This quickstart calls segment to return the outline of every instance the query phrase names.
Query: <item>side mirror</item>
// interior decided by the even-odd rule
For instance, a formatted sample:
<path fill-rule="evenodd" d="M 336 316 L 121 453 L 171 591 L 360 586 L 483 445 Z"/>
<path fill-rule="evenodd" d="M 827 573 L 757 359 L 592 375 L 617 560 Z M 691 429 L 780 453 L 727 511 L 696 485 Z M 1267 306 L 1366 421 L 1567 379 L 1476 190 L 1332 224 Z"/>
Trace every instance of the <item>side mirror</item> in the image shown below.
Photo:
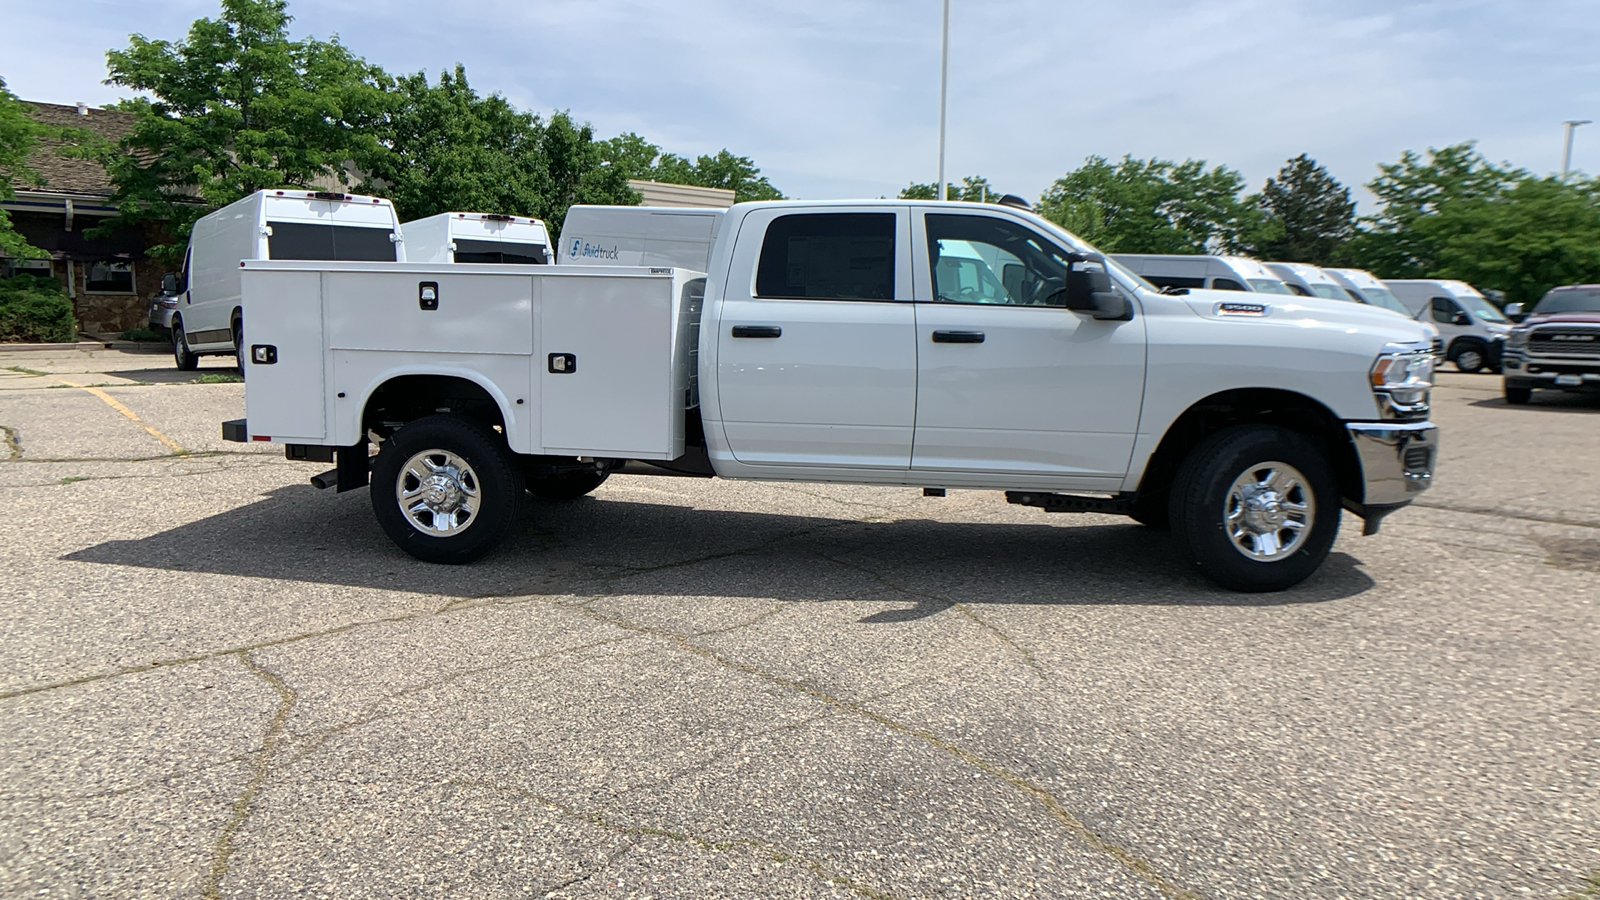
<path fill-rule="evenodd" d="M 1514 321 L 1522 321 L 1526 316 L 1523 303 L 1510 303 L 1505 307 L 1504 312 L 1506 316 Z"/>
<path fill-rule="evenodd" d="M 1464 312 L 1456 311 L 1452 317 L 1452 324 L 1458 326 L 1468 326 L 1472 324 L 1469 316 Z"/>
<path fill-rule="evenodd" d="M 1113 286 L 1102 255 L 1090 254 L 1074 259 L 1067 274 L 1065 306 L 1071 310 L 1088 313 L 1094 318 L 1100 320 L 1128 320 L 1132 318 L 1132 308 L 1127 298 Z"/>
<path fill-rule="evenodd" d="M 163 276 L 161 283 L 161 292 L 168 294 L 175 294 L 178 292 L 177 279 L 177 275 L 168 273 Z"/>

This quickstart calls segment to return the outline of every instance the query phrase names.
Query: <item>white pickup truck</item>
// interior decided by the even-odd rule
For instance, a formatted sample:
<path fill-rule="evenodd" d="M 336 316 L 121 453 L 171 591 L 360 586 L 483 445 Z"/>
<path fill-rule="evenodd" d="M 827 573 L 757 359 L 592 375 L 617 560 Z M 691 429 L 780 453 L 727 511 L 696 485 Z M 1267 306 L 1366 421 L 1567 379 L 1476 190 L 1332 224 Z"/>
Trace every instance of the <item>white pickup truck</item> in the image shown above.
<path fill-rule="evenodd" d="M 568 500 L 592 491 L 612 473 L 909 486 L 940 496 L 947 488 L 1004 490 L 1007 501 L 1053 512 L 1117 512 L 1173 533 L 1185 556 L 1219 585 L 1242 591 L 1282 590 L 1311 575 L 1329 552 L 1345 508 L 1366 519 L 1366 534 L 1431 483 L 1438 431 L 1428 420 L 1433 361 L 1425 328 L 1382 310 L 1313 298 L 1195 290 L 1164 295 L 1055 225 L 1024 210 L 994 205 L 884 200 L 740 203 L 723 214 L 704 275 L 684 269 L 254 260 L 242 262 L 248 374 L 245 419 L 223 424 L 228 440 L 285 443 L 288 459 L 337 463 L 312 483 L 347 490 L 370 485 L 376 517 L 403 550 L 428 562 L 465 563 L 494 548 L 517 526 L 525 495 Z"/>

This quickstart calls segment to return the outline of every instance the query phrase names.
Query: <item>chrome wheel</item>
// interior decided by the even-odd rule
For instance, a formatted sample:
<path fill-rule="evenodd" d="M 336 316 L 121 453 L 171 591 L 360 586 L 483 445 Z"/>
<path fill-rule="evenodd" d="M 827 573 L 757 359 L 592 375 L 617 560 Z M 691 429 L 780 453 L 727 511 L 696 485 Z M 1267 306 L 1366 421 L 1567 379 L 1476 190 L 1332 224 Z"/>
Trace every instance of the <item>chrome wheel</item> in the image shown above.
<path fill-rule="evenodd" d="M 1230 542 L 1238 552 L 1254 562 L 1273 562 L 1288 559 L 1301 549 L 1310 533 L 1316 514 L 1314 496 L 1305 476 L 1297 469 L 1283 462 L 1272 461 L 1255 464 L 1237 476 L 1224 498 L 1224 519 Z"/>
<path fill-rule="evenodd" d="M 1456 365 L 1459 371 L 1466 373 L 1476 373 L 1485 367 L 1485 355 L 1478 349 L 1461 349 L 1456 358 Z"/>
<path fill-rule="evenodd" d="M 419 532 L 434 537 L 446 537 L 459 534 L 472 526 L 477 518 L 481 503 L 479 478 L 463 458 L 447 450 L 429 449 L 412 455 L 404 465 L 396 479 L 395 496 L 409 524 Z"/>

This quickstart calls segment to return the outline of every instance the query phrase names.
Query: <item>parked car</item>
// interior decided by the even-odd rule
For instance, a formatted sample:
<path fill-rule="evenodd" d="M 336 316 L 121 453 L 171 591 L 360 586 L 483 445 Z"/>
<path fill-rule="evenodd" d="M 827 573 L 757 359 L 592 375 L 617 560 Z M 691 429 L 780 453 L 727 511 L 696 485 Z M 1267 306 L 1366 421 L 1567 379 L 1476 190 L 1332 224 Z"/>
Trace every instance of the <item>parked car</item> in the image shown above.
<path fill-rule="evenodd" d="M 1445 359 L 1454 363 L 1460 372 L 1474 373 L 1486 370 L 1495 373 L 1501 372 L 1501 359 L 1511 323 L 1499 309 L 1468 283 L 1452 280 L 1390 280 L 1386 283 L 1399 299 L 1422 321 L 1431 320 L 1439 329 L 1446 344 Z"/>
<path fill-rule="evenodd" d="M 1305 263 L 1285 262 L 1266 262 L 1266 268 L 1281 279 L 1291 290 L 1303 296 L 1312 296 L 1348 302 L 1353 300 L 1352 296 L 1330 275 L 1317 266 Z"/>
<path fill-rule="evenodd" d="M 1327 268 L 1322 270 L 1339 283 L 1355 301 L 1388 310 L 1412 319 L 1414 313 L 1400 301 L 1384 282 L 1365 270 L 1350 268 Z M 1430 340 L 1434 355 L 1440 360 L 1444 360 L 1445 348 L 1440 329 L 1429 320 L 1418 320 L 1430 330 Z"/>
<path fill-rule="evenodd" d="M 179 300 L 179 283 L 177 275 L 169 273 L 163 277 L 160 290 L 152 298 L 148 316 L 148 326 L 151 331 L 164 336 L 170 336 L 173 317 L 177 311 Z"/>
<path fill-rule="evenodd" d="M 1503 378 L 1503 396 L 1509 404 L 1527 404 L 1535 388 L 1553 388 L 1568 391 L 1600 391 L 1600 284 L 1562 286 L 1551 289 L 1534 306 L 1523 321 L 1512 330 L 1506 344 Z M 1506 311 L 1515 315 L 1522 312 L 1520 304 L 1511 304 Z"/>
<path fill-rule="evenodd" d="M 406 260 L 412 262 L 488 263 L 497 264 L 546 264 L 550 261 L 548 233 L 545 224 L 540 219 L 497 214 L 466 212 L 449 212 L 401 224 Z"/>

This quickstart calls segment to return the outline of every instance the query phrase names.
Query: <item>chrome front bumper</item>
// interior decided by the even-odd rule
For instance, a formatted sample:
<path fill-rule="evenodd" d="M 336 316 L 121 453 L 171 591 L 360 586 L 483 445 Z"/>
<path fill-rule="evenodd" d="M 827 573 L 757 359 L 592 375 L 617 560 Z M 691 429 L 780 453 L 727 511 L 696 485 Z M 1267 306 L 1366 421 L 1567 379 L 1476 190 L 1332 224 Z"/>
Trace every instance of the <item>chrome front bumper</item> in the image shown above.
<path fill-rule="evenodd" d="M 1417 494 L 1430 486 L 1437 453 L 1438 428 L 1430 423 L 1346 423 L 1360 465 L 1364 489 L 1361 505 L 1367 508 L 1395 507 L 1411 502 Z"/>

